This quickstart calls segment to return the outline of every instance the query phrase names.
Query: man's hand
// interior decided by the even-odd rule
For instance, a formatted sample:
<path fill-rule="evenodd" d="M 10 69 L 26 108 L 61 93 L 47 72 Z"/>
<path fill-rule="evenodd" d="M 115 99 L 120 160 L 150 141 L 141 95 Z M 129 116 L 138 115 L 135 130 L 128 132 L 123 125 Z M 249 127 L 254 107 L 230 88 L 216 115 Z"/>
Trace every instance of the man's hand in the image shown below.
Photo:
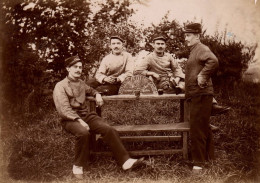
<path fill-rule="evenodd" d="M 100 108 L 104 103 L 104 102 L 101 95 L 99 93 L 97 94 L 96 95 L 96 103 Z"/>
<path fill-rule="evenodd" d="M 115 84 L 117 82 L 117 78 L 112 76 L 107 76 L 109 77 L 105 77 L 104 80 L 106 83 Z"/>
<path fill-rule="evenodd" d="M 152 73 L 154 74 L 152 75 L 155 79 L 159 81 L 160 79 L 160 75 L 156 73 Z"/>
<path fill-rule="evenodd" d="M 84 127 L 88 130 L 90 130 L 89 126 L 86 122 L 81 119 L 77 119 L 78 122 Z"/>
<path fill-rule="evenodd" d="M 177 77 L 174 79 L 177 85 L 179 85 L 180 79 L 182 78 L 179 77 Z"/>
<path fill-rule="evenodd" d="M 202 88 L 208 87 L 207 86 L 208 84 L 206 80 L 203 76 L 198 75 L 197 79 L 199 87 Z"/>
<path fill-rule="evenodd" d="M 154 78 L 158 81 L 160 80 L 160 75 L 154 72 L 148 71 L 146 75 L 148 76 L 152 76 Z"/>
<path fill-rule="evenodd" d="M 122 82 L 118 76 L 116 79 L 116 83 L 122 83 Z"/>
<path fill-rule="evenodd" d="M 174 86 L 178 86 L 180 81 L 180 77 L 175 77 L 177 78 L 171 77 L 170 80 Z"/>

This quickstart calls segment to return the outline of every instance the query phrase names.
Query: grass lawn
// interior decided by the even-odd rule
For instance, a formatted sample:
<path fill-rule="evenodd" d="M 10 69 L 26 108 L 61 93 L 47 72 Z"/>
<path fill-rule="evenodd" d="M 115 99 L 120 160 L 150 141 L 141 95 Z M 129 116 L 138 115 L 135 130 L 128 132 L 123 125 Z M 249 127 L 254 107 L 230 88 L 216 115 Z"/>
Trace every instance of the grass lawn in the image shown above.
<path fill-rule="evenodd" d="M 211 123 L 220 127 L 219 131 L 214 133 L 216 158 L 201 175 L 192 174 L 190 162 L 183 160 L 181 154 L 165 156 L 146 156 L 146 167 L 135 171 L 124 172 L 117 164 L 113 157 L 105 156 L 93 156 L 87 171 L 85 173 L 85 179 L 81 181 L 76 181 L 72 176 L 73 147 L 74 141 L 71 135 L 62 130 L 58 116 L 51 103 L 48 108 L 38 110 L 37 113 L 18 115 L 7 115 L 2 119 L 1 128 L 1 182 L 84 182 L 104 183 L 107 182 L 126 182 L 145 183 L 160 182 L 164 183 L 215 182 L 260 182 L 259 139 L 259 109 L 260 103 L 258 91 L 259 85 L 249 87 L 239 86 L 240 88 L 230 95 L 224 100 L 217 97 L 218 101 L 223 104 L 228 105 L 233 109 L 227 114 L 214 117 L 211 118 Z M 103 109 L 103 116 L 112 124 L 141 124 L 170 123 L 179 119 L 179 112 L 178 103 L 170 101 L 162 101 L 158 102 L 150 101 L 143 101 L 139 102 L 133 101 L 116 103 L 112 102 L 106 103 Z M 130 144 L 126 148 L 150 148 L 145 144 Z M 159 147 L 161 144 L 156 144 L 152 147 Z M 167 148 L 168 144 L 164 144 L 164 148 Z"/>

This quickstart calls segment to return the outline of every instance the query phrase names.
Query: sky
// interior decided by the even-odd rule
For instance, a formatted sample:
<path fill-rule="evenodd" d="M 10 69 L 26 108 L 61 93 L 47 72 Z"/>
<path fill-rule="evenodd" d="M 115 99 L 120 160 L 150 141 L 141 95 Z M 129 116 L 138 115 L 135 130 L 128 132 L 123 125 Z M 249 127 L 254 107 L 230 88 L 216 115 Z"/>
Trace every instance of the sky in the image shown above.
<path fill-rule="evenodd" d="M 131 18 L 135 21 L 141 24 L 142 23 L 147 26 L 151 25 L 151 23 L 158 24 L 164 15 L 169 11 L 169 18 L 177 20 L 180 23 L 186 22 L 187 20 L 192 21 L 199 22 L 203 19 L 203 25 L 206 30 L 206 34 L 212 35 L 217 30 L 221 32 L 226 28 L 227 28 L 228 37 L 233 38 L 235 35 L 235 39 L 239 40 L 243 42 L 251 43 L 260 42 L 260 0 L 257 3 L 257 0 L 140 0 L 143 4 L 137 3 L 131 6 L 136 10 L 136 14 Z"/>

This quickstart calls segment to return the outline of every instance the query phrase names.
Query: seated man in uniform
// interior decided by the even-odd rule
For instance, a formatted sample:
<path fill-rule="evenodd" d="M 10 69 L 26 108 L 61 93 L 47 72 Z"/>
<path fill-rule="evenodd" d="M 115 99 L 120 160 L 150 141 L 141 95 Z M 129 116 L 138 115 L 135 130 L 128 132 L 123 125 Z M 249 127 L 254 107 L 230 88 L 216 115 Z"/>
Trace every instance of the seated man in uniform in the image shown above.
<path fill-rule="evenodd" d="M 116 159 L 123 170 L 128 170 L 143 164 L 143 158 L 139 159 L 130 158 L 129 154 L 126 150 L 121 141 L 116 130 L 107 123 L 104 119 L 100 117 L 94 112 L 89 112 L 86 101 L 86 94 L 95 97 L 97 105 L 100 106 L 104 103 L 102 98 L 99 92 L 89 86 L 83 81 L 80 78 L 82 71 L 82 63 L 78 56 L 74 56 L 65 60 L 66 68 L 68 72 L 68 76 L 61 81 L 57 83 L 54 89 L 53 93 L 53 97 L 56 108 L 59 114 L 62 119 L 62 125 L 64 129 L 68 132 L 72 134 L 76 137 L 75 150 L 75 156 L 74 163 L 72 171 L 74 176 L 79 179 L 83 179 L 83 169 L 87 166 L 89 154 L 90 147 L 89 145 L 90 133 L 97 133 L 102 135 L 105 143 L 109 146 L 113 153 Z"/>
<path fill-rule="evenodd" d="M 140 74 L 145 76 L 152 77 L 153 80 L 158 90 L 162 89 L 166 93 L 174 93 L 178 94 L 181 91 L 185 90 L 184 80 L 185 76 L 182 71 L 176 59 L 175 60 L 171 54 L 165 52 L 166 46 L 166 38 L 161 35 L 154 36 L 152 45 L 154 49 L 154 51 L 146 56 L 142 61 L 138 63 L 134 71 L 134 74 Z M 212 109 L 212 115 L 216 115 L 224 113 L 228 111 L 230 107 L 225 107 L 218 105 L 214 98 Z"/>
<path fill-rule="evenodd" d="M 133 75 L 133 59 L 130 53 L 127 52 L 123 50 L 123 48 L 124 40 L 119 36 L 111 36 L 110 39 L 110 43 L 111 53 L 103 58 L 101 62 L 100 66 L 96 73 L 95 78 L 90 79 L 87 83 L 90 86 L 94 88 L 98 91 L 106 95 L 117 95 L 122 82 L 126 79 L 125 78 L 129 77 Z"/>
<path fill-rule="evenodd" d="M 171 93 L 180 92 L 179 88 L 180 89 L 184 90 L 184 78 L 185 76 L 182 71 L 176 59 L 173 58 L 171 54 L 165 52 L 166 46 L 166 39 L 162 36 L 155 36 L 153 40 L 153 44 L 152 45 L 154 49 L 154 51 L 146 56 L 140 63 L 138 63 L 135 69 L 134 74 L 139 74 L 150 77 L 152 79 L 156 86 L 158 90 L 163 90 L 165 94 L 166 93 Z"/>

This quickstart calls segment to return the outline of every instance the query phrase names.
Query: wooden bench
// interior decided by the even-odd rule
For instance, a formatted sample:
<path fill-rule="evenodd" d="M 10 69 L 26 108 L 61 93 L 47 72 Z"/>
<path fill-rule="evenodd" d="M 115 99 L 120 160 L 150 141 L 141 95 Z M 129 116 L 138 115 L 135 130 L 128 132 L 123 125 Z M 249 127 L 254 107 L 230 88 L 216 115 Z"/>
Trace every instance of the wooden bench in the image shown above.
<path fill-rule="evenodd" d="M 185 98 L 184 94 L 174 95 L 176 94 L 165 94 L 161 95 L 142 95 L 138 96 L 132 95 L 123 95 L 103 96 L 103 101 L 111 101 L 134 100 L 179 100 L 180 110 L 180 117 L 179 121 L 175 123 L 165 124 L 158 124 L 136 125 L 123 125 L 113 126 L 118 132 L 122 141 L 125 142 L 136 142 L 140 141 L 147 142 L 161 142 L 166 141 L 164 142 L 180 141 L 182 145 L 181 144 L 181 148 L 177 149 L 176 148 L 155 150 L 141 150 L 129 151 L 130 155 L 156 155 L 167 154 L 182 153 L 184 159 L 188 159 L 188 133 L 190 128 L 188 122 L 184 122 L 184 102 Z M 108 154 L 112 154 L 109 152 L 102 152 L 98 151 L 97 141 L 103 138 L 98 134 L 93 134 L 91 137 L 91 141 L 93 149 L 91 151 L 92 154 L 101 154 L 105 153 Z M 96 105 L 94 97 L 86 97 L 89 101 L 90 107 L 90 111 L 95 111 L 101 115 L 101 111 L 96 111 Z M 162 132 L 178 132 L 178 135 L 139 135 L 142 134 L 146 134 L 151 132 L 159 133 Z M 131 136 L 128 135 L 130 132 Z"/>

